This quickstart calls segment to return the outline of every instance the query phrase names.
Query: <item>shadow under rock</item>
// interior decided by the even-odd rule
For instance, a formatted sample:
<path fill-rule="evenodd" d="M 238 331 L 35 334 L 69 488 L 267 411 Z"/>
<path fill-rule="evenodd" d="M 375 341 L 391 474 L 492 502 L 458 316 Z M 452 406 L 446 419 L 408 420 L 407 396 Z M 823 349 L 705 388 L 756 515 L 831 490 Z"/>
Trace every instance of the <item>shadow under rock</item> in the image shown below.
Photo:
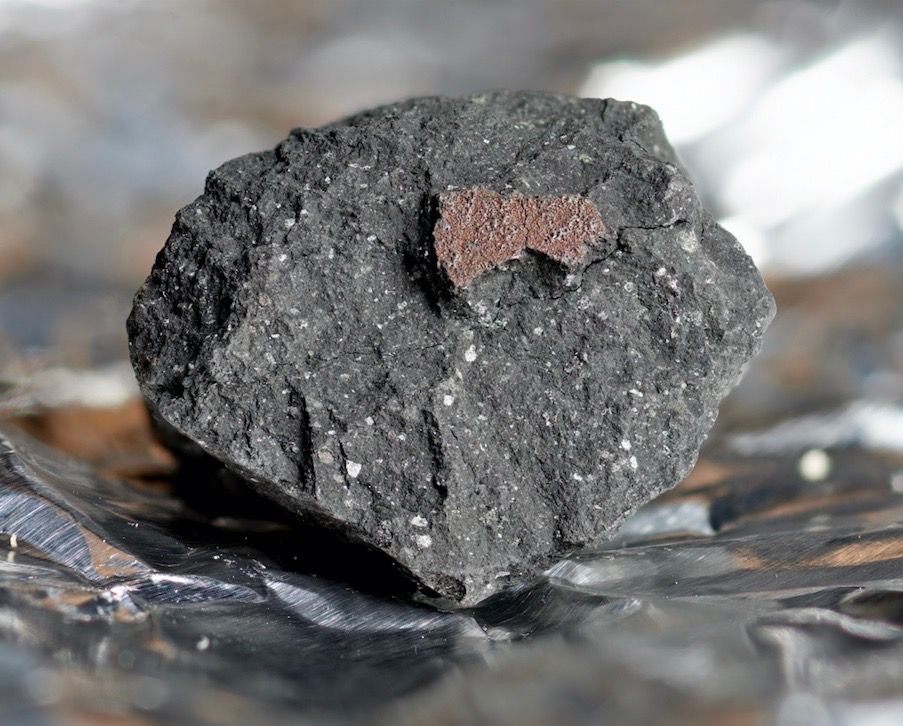
<path fill-rule="evenodd" d="M 287 510 L 256 492 L 250 485 L 181 435 L 157 421 L 155 427 L 162 440 L 176 455 L 178 466 L 171 480 L 174 495 L 215 528 L 226 544 L 250 547 L 268 557 L 281 569 L 343 583 L 366 594 L 407 600 L 436 598 L 436 594 L 418 583 L 415 577 L 386 554 L 362 542 L 356 541 L 314 517 L 303 517 Z M 191 537 L 192 532 L 182 532 L 182 536 Z"/>

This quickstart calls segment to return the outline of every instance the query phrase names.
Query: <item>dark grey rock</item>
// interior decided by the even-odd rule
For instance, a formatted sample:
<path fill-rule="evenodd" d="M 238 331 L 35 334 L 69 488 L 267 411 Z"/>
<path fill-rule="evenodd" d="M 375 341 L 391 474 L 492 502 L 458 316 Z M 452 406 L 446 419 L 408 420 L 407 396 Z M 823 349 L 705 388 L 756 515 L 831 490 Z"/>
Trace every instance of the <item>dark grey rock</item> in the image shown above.
<path fill-rule="evenodd" d="M 451 599 L 473 604 L 513 578 L 528 576 L 566 553 L 602 540 L 632 511 L 686 476 L 721 401 L 757 348 L 774 311 L 772 298 L 742 247 L 705 212 L 650 109 L 635 104 L 530 93 L 492 93 L 459 99 L 424 98 L 372 110 L 320 129 L 296 129 L 277 149 L 236 158 L 210 174 L 203 196 L 179 212 L 171 235 L 138 296 L 129 323 L 132 358 L 140 385 L 156 415 L 283 505 L 387 552 L 429 588 Z M 483 254 L 468 232 L 492 208 L 514 216 L 505 223 L 521 241 L 478 264 L 462 265 L 437 256 L 434 228 L 448 256 Z M 516 229 L 518 209 L 525 210 L 533 232 Z"/>

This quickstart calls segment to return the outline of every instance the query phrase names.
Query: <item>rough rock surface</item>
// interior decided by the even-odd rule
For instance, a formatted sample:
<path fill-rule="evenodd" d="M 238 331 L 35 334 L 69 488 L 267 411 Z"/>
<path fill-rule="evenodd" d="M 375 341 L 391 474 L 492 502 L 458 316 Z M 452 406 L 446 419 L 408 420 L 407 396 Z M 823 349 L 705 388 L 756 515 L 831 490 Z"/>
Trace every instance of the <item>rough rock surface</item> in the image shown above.
<path fill-rule="evenodd" d="M 171 236 L 137 297 L 129 323 L 132 358 L 143 391 L 156 415 L 283 505 L 387 552 L 434 592 L 471 604 L 512 579 L 530 575 L 565 553 L 605 539 L 628 513 L 682 479 L 692 466 L 721 400 L 755 350 L 774 311 L 772 298 L 741 246 L 706 213 L 665 139 L 654 111 L 636 104 L 527 93 L 497 93 L 457 99 L 427 97 L 372 110 L 319 129 L 297 129 L 275 149 L 234 159 L 210 174 L 203 195 L 178 213 Z"/>

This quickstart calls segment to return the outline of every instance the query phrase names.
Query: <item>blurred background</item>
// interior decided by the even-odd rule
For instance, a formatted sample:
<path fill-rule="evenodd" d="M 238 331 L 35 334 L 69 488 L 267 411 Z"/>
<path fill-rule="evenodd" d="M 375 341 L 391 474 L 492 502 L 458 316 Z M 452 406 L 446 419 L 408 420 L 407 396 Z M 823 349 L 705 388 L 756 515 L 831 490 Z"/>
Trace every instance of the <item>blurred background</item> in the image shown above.
<path fill-rule="evenodd" d="M 538 684 L 558 683 L 566 694 L 586 686 L 585 700 L 636 715 L 637 704 L 661 716 L 676 704 L 671 689 L 690 692 L 694 710 L 728 681 L 746 699 L 774 707 L 779 723 L 900 723 L 903 638 L 899 591 L 903 531 L 867 550 L 842 547 L 830 527 L 897 527 L 903 515 L 897 498 L 903 491 L 903 4 L 898 0 L 302 0 L 0 0 L 0 415 L 107 473 L 142 481 L 172 471 L 172 460 L 151 442 L 127 358 L 124 322 L 133 296 L 167 236 L 176 210 L 200 194 L 208 171 L 234 156 L 275 145 L 294 126 L 315 126 L 372 105 L 418 94 L 459 94 L 494 88 L 528 88 L 638 101 L 654 106 L 705 202 L 754 257 L 778 300 L 779 312 L 760 355 L 727 400 L 699 465 L 688 481 L 625 525 L 622 544 L 690 530 L 699 538 L 665 556 L 652 547 L 642 568 L 624 552 L 622 592 L 609 592 L 615 565 L 572 565 L 567 588 L 535 592 L 480 621 L 484 631 L 558 627 L 575 611 L 569 588 L 593 593 L 592 623 L 620 623 L 612 613 L 641 612 L 635 634 L 651 644 L 606 651 L 614 635 L 603 627 L 584 667 L 571 651 L 497 672 L 498 682 L 462 682 L 530 715 Z M 57 662 L 111 663 L 113 672 L 129 671 L 103 627 L 79 645 L 66 624 L 77 599 L 45 599 L 40 606 L 61 614 L 58 623 L 0 608 L 0 630 L 19 617 Z M 278 649 L 302 636 L 265 612 L 262 670 L 282 672 L 284 692 L 346 706 L 344 671 L 325 689 L 313 662 Z M 411 658 L 407 641 L 386 644 L 391 669 L 374 655 L 372 631 L 390 635 L 399 624 L 419 634 L 432 626 L 368 600 L 359 602 L 347 658 L 372 661 L 374 683 L 404 690 L 386 675 Z M 754 619 L 721 595 L 778 590 L 782 607 L 818 605 L 820 616 L 886 615 L 873 632 L 843 622 L 820 639 L 817 624 L 774 624 L 770 601 Z M 186 618 L 163 638 L 173 658 L 210 681 L 209 638 Z M 666 585 L 709 581 L 713 606 L 735 630 L 726 647 L 696 622 L 710 623 L 712 610 L 681 610 Z M 292 601 L 291 618 L 319 613 L 332 648 L 345 591 Z M 896 699 L 891 711 L 830 710 L 792 689 L 859 700 L 879 692 Z M 245 680 L 243 625 L 222 671 L 237 674 L 229 689 L 271 689 Z M 104 693 L 104 703 L 145 704 L 153 681 Z M 85 505 L 70 517 L 107 542 L 102 518 Z M 821 559 L 799 560 L 802 541 L 774 533 L 804 531 Z M 840 579 L 857 592 L 877 576 L 867 601 L 845 604 Z M 461 645 L 441 631 L 429 668 Z M 131 652 L 160 658 L 161 642 L 139 635 Z M 23 682 L 28 699 L 47 702 L 47 669 L 36 685 Z M 61 465 L 47 474 L 36 463 L 31 477 L 59 488 Z M 775 706 L 771 677 L 785 679 L 792 694 Z M 747 538 L 736 552 L 718 536 L 739 528 Z M 650 699 L 649 678 L 668 681 L 663 702 Z M 0 673 L 26 672 L 0 647 Z M 633 691 L 623 689 L 625 652 L 636 673 Z M 3 575 L 4 594 L 24 584 L 22 572 Z M 758 723 L 741 698 L 734 723 Z M 125 536 L 117 547 L 142 555 L 139 539 Z M 719 660 L 724 652 L 740 654 L 732 672 Z M 678 648 L 667 667 L 659 656 L 665 646 Z M 220 578 L 211 563 L 187 568 Z M 767 633 L 751 647 L 748 634 L 759 626 Z M 489 647 L 464 627 L 462 641 Z M 820 579 L 811 573 L 826 562 L 835 568 Z M 72 543 L 68 539 L 59 556 L 70 566 Z M 450 710 L 466 702 L 450 687 Z M 518 681 L 523 700 L 503 696 Z M 803 584 L 813 599 L 793 600 Z M 211 615 L 209 634 L 225 626 Z M 711 723 L 728 713 L 717 703 Z M 428 667 L 410 661 L 419 679 Z"/>
<path fill-rule="evenodd" d="M 370 105 L 421 93 L 459 94 L 489 88 L 530 88 L 639 101 L 653 105 L 709 205 L 742 242 L 771 279 L 831 274 L 844 267 L 882 264 L 900 256 L 903 219 L 903 70 L 900 2 L 705 0 L 664 3 L 653 0 L 306 0 L 302 2 L 215 0 L 0 0 L 0 369 L 13 378 L 38 365 L 97 366 L 121 360 L 125 353 L 123 323 L 130 299 L 165 240 L 175 211 L 200 193 L 207 171 L 238 154 L 273 146 L 293 127 L 318 125 Z"/>

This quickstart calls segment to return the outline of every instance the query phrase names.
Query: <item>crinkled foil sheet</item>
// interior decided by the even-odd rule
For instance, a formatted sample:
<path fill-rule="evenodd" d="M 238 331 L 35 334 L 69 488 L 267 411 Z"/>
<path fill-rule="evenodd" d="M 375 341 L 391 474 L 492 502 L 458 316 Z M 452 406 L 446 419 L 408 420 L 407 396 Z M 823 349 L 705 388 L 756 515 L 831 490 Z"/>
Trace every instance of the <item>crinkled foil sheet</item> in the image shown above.
<path fill-rule="evenodd" d="M 184 471 L 152 440 L 140 401 L 92 406 L 98 390 L 123 390 L 121 366 L 77 375 L 39 375 L 0 394 L 0 724 L 167 723 L 587 724 L 594 723 L 866 724 L 903 722 L 903 259 L 893 254 L 877 265 L 853 267 L 815 278 L 772 283 L 780 309 L 762 352 L 722 408 L 719 420 L 689 480 L 630 517 L 615 540 L 554 565 L 543 576 L 468 610 L 448 610 L 411 599 L 393 572 L 374 560 L 297 526 L 285 516 L 198 472 Z"/>
<path fill-rule="evenodd" d="M 7 723 L 346 723 L 712 723 L 849 724 L 894 723 L 903 718 L 903 501 L 903 455 L 892 444 L 902 433 L 900 409 L 888 404 L 851 403 L 738 433 L 736 406 L 746 407 L 743 388 L 724 408 L 733 431 L 718 431 L 689 481 L 629 518 L 616 541 L 554 565 L 544 576 L 468 610 L 448 611 L 398 596 L 377 577 L 359 578 L 367 564 L 344 552 L 328 577 L 308 565 L 327 555 L 321 543 L 283 521 L 269 521 L 222 499 L 199 508 L 179 492 L 204 482 L 150 483 L 135 476 L 118 476 L 41 442 L 13 421 L 0 427 L 0 712 Z M 749 379 L 763 390 L 767 375 L 754 371 Z"/>
<path fill-rule="evenodd" d="M 609 719 L 650 722 L 667 714 L 696 719 L 734 717 L 741 723 L 812 710 L 845 720 L 896 706 L 903 680 L 903 501 L 888 485 L 894 475 L 889 464 L 858 449 L 835 456 L 840 478 L 815 484 L 800 480 L 794 457 L 710 465 L 724 477 L 655 503 L 635 515 L 612 546 L 561 562 L 539 580 L 468 611 L 451 612 L 354 590 L 347 585 L 279 567 L 267 550 L 279 544 L 279 537 L 262 537 L 259 525 L 204 520 L 171 496 L 104 477 L 20 434 L 4 431 L 0 448 L 2 462 L 0 592 L 2 703 L 6 715 L 35 723 L 107 713 L 177 722 L 222 723 L 294 719 L 470 722 L 478 718 L 523 723 Z"/>

